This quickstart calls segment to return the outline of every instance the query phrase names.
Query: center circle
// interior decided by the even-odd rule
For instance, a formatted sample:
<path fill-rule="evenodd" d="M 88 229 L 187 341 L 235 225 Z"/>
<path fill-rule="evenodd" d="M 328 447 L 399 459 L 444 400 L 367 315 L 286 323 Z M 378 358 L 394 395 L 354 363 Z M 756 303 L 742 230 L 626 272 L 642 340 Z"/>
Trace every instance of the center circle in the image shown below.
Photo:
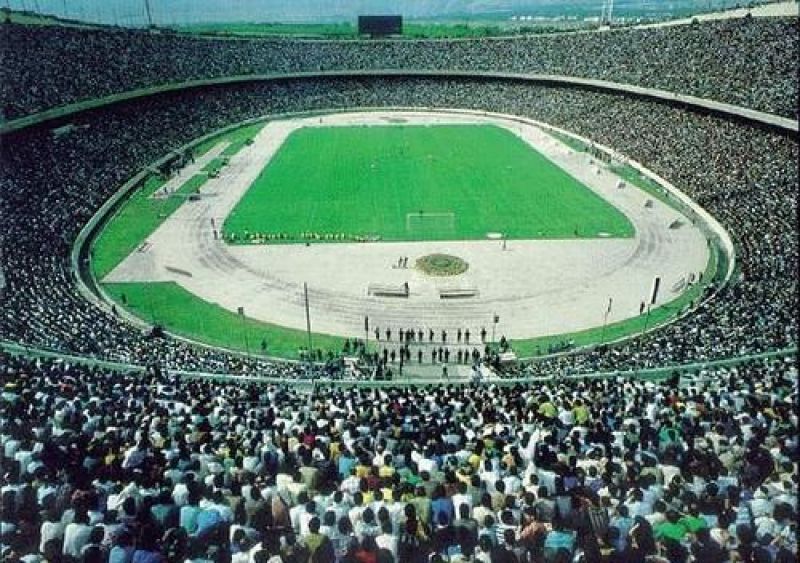
<path fill-rule="evenodd" d="M 461 258 L 452 255 L 437 253 L 422 256 L 416 260 L 415 268 L 428 275 L 435 276 L 454 276 L 462 274 L 469 268 L 469 264 Z"/>

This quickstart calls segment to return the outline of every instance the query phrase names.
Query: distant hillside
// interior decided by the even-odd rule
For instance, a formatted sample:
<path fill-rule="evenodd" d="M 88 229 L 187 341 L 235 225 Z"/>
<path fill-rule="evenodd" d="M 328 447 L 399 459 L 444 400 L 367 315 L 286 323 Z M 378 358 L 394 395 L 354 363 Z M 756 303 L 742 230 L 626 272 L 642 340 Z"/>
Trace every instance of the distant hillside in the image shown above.
<path fill-rule="evenodd" d="M 0 8 L 0 21 L 28 25 L 59 25 L 71 27 L 99 27 L 104 25 L 102 24 L 90 23 L 83 21 L 27 11 L 17 10 L 11 10 L 4 8 Z"/>

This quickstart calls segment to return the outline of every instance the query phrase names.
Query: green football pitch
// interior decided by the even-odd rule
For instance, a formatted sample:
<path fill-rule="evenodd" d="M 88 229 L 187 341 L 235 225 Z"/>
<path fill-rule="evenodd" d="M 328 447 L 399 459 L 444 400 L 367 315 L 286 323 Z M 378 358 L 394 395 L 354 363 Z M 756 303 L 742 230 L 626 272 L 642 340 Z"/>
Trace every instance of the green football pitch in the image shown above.
<path fill-rule="evenodd" d="M 632 237 L 635 231 L 629 220 L 619 211 L 508 130 L 490 125 L 442 125 L 432 126 L 390 125 L 383 126 L 309 127 L 296 130 L 287 139 L 224 222 L 224 233 L 228 241 L 245 242 L 257 234 L 288 241 L 302 241 L 309 237 L 347 241 L 361 237 L 391 241 L 428 240 L 470 240 L 486 238 L 488 233 L 501 233 L 511 239 L 618 237 Z"/>

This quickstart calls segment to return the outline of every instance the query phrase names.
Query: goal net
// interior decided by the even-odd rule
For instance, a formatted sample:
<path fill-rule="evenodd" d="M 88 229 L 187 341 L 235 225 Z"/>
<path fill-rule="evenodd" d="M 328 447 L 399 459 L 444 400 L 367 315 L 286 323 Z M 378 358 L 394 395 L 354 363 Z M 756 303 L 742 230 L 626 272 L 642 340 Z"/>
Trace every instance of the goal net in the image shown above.
<path fill-rule="evenodd" d="M 456 231 L 456 215 L 452 212 L 423 212 L 414 212 L 406 214 L 406 230 L 408 234 L 416 237 L 429 238 L 449 237 L 455 235 Z"/>

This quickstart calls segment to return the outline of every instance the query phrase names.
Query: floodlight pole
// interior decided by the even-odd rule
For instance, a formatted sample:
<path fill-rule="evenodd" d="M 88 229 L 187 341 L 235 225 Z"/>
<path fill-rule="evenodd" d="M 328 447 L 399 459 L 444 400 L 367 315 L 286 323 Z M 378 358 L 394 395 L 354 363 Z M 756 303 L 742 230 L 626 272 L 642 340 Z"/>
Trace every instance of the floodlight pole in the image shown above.
<path fill-rule="evenodd" d="M 309 359 L 311 363 L 312 345 L 311 326 L 309 304 L 308 294 L 307 283 L 304 282 L 304 296 L 305 308 L 307 331 L 308 349 Z"/>
<path fill-rule="evenodd" d="M 646 333 L 648 327 L 651 310 L 651 306 L 649 303 L 647 306 L 644 325 L 638 341 L 637 349 L 641 349 L 644 336 Z"/>
<path fill-rule="evenodd" d="M 601 335 L 601 345 L 605 344 L 605 340 L 607 324 L 609 315 L 611 311 L 612 303 L 612 299 L 613 298 L 609 297 L 609 302 L 607 307 L 604 313 L 604 318 L 602 330 Z"/>
<path fill-rule="evenodd" d="M 648 305 L 647 308 L 646 312 L 645 321 L 642 333 L 643 337 L 646 332 L 648 327 L 649 319 L 651 311 L 651 305 Z"/>
<path fill-rule="evenodd" d="M 242 327 L 247 357 L 249 360 L 251 355 L 250 352 L 249 337 L 247 328 L 246 319 L 243 307 L 239 307 L 239 315 L 242 321 Z"/>
<path fill-rule="evenodd" d="M 365 339 L 365 343 L 364 350 L 365 354 L 368 354 L 369 329 L 369 317 L 365 315 L 364 321 Z"/>

